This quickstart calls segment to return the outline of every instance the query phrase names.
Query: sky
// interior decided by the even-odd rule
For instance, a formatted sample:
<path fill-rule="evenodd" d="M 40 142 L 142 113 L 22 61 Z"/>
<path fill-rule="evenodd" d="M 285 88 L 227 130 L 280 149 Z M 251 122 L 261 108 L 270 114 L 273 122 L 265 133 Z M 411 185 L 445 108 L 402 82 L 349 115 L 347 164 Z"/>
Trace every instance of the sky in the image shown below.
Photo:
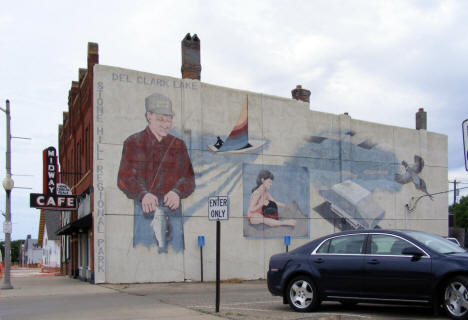
<path fill-rule="evenodd" d="M 462 121 L 468 118 L 468 60 L 468 1 L 433 1 L 429 0 L 375 1 L 294 0 L 282 1 L 203 1 L 199 0 L 157 1 L 25 1 L 3 1 L 0 13 L 0 107 L 5 108 L 5 101 L 9 98 L 11 109 L 11 131 L 13 136 L 31 139 L 12 138 L 12 170 L 15 187 L 12 192 L 12 239 L 24 239 L 30 233 L 34 239 L 38 236 L 39 210 L 29 208 L 29 192 L 42 193 L 42 149 L 58 145 L 58 126 L 63 122 L 62 113 L 67 110 L 68 94 L 72 81 L 78 81 L 78 68 L 87 68 L 87 42 L 98 42 L 100 64 L 181 78 L 181 41 L 187 33 L 197 34 L 201 41 L 201 80 L 206 83 L 291 98 L 291 90 L 299 84 L 311 91 L 310 109 L 336 114 L 349 113 L 351 118 L 415 129 L 415 113 L 422 107 L 427 113 L 428 131 L 448 135 L 448 182 L 456 179 L 462 195 L 468 195 L 468 178 L 463 151 Z M 0 178 L 5 177 L 5 114 L 0 112 Z M 5 209 L 5 193 L 0 191 L 0 211 Z M 447 190 L 453 190 L 453 184 L 447 183 Z M 453 202 L 453 191 L 449 195 L 449 203 Z M 0 232 L 0 242 L 5 235 Z"/>

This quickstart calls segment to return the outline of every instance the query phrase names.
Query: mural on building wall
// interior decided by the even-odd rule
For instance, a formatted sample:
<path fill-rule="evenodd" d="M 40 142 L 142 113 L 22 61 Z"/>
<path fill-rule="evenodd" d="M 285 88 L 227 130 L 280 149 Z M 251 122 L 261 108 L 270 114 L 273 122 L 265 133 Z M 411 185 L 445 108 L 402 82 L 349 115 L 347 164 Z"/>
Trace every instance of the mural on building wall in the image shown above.
<path fill-rule="evenodd" d="M 308 168 L 312 185 L 322 199 L 312 209 L 323 218 L 328 221 L 337 229 L 344 230 L 362 228 L 379 228 L 378 224 L 385 216 L 386 212 L 373 197 L 373 191 L 380 190 L 391 192 L 397 192 L 401 189 L 401 185 L 395 181 L 395 175 L 398 171 L 398 161 L 394 153 L 383 149 L 369 137 L 353 130 L 340 131 L 334 130 L 324 130 L 307 138 L 303 145 L 286 165 L 303 166 Z"/>
<path fill-rule="evenodd" d="M 209 150 L 219 153 L 245 153 L 254 151 L 258 149 L 264 145 L 265 141 L 249 139 L 248 128 L 248 96 L 246 96 L 241 110 L 237 122 L 231 132 L 225 142 L 217 135 L 217 142 L 213 145 L 208 145 Z"/>
<path fill-rule="evenodd" d="M 181 200 L 192 194 L 195 188 L 195 181 L 193 168 L 184 141 L 170 134 L 174 114 L 171 100 L 162 94 L 155 93 L 145 98 L 145 104 L 147 127 L 141 131 L 130 136 L 125 140 L 118 175 L 118 186 L 129 198 L 134 200 L 134 221 L 133 246 L 140 244 L 148 247 L 154 244 L 158 247 L 159 252 L 167 252 L 169 244 L 176 251 L 184 250 L 183 225 Z"/>
<path fill-rule="evenodd" d="M 298 237 L 307 237 L 309 233 L 308 223 L 309 213 L 309 176 L 307 168 L 302 168 L 286 166 L 262 165 L 244 163 L 243 168 L 243 182 L 244 234 L 245 237 L 260 237 L 264 238 L 275 237 L 280 237 L 287 235 Z"/>
<path fill-rule="evenodd" d="M 185 136 L 179 130 L 171 134 L 173 112 L 172 101 L 162 94 L 156 93 L 145 98 L 147 128 L 128 137 L 124 143 L 118 176 L 118 186 L 134 203 L 133 246 L 157 246 L 159 252 L 167 252 L 170 245 L 177 252 L 184 249 L 183 223 L 205 206 L 207 197 L 221 194 L 229 196 L 239 186 L 243 186 L 243 236 L 250 238 L 273 238 L 288 235 L 295 237 L 308 237 L 313 224 L 310 209 L 339 229 L 378 228 L 386 212 L 373 197 L 374 190 L 385 190 L 393 193 L 401 190 L 401 185 L 412 181 L 418 189 L 427 194 L 425 182 L 418 176 L 424 165 L 423 159 L 415 155 L 415 164 L 410 166 L 404 161 L 400 162 L 406 171 L 399 173 L 400 165 L 394 153 L 383 149 L 371 138 L 357 131 L 324 130 L 311 134 L 283 165 L 256 164 L 262 147 L 267 151 L 271 142 L 266 136 L 259 140 L 248 136 L 248 97 L 244 97 L 237 121 L 223 142 L 222 132 L 204 133 L 202 140 L 216 142 L 208 147 L 211 152 L 190 159 L 185 142 L 175 136 Z M 189 203 L 182 214 L 181 200 L 191 195 L 195 189 L 195 179 L 197 179 L 197 189 L 207 195 Z M 201 133 L 191 132 L 192 139 Z M 193 167 L 199 168 L 195 177 Z"/>
<path fill-rule="evenodd" d="M 348 180 L 334 185 L 331 188 L 320 190 L 319 193 L 325 200 L 326 198 L 329 210 L 345 221 L 339 223 L 345 222 L 355 229 L 372 229 L 376 227 L 378 222 L 385 216 L 385 211 L 374 200 L 371 193 L 366 189 L 362 187 L 358 184 L 350 180 Z"/>
<path fill-rule="evenodd" d="M 425 195 L 420 203 L 419 211 L 406 215 L 404 204 L 412 195 L 424 195 L 422 184 L 404 177 L 413 173 L 426 181 L 428 193 L 439 184 L 446 169 L 444 163 L 445 137 L 350 119 L 344 115 L 334 115 L 308 110 L 306 104 L 287 99 L 215 86 L 188 79 L 179 79 L 96 64 L 94 78 L 93 144 L 94 218 L 94 270 L 96 283 L 108 282 L 137 283 L 197 279 L 198 235 L 205 235 L 207 251 L 215 245 L 215 225 L 207 217 L 208 198 L 216 196 L 229 196 L 229 220 L 221 222 L 233 251 L 239 254 L 231 259 L 245 261 L 242 268 L 231 267 L 226 269 L 225 277 L 263 278 L 266 262 L 261 258 L 273 251 L 281 251 L 283 235 L 292 236 L 291 246 L 296 247 L 319 235 L 343 229 L 391 227 L 403 227 L 408 216 L 408 228 L 423 222 L 430 230 L 440 231 L 438 213 L 442 202 L 435 196 L 433 204 Z M 418 166 L 412 158 L 417 151 L 430 155 L 431 167 Z M 425 148 L 438 145 L 433 155 Z"/>
<path fill-rule="evenodd" d="M 299 236 L 308 236 L 310 230 L 296 230 L 307 224 L 297 223 L 297 219 L 309 218 L 308 203 L 320 203 L 312 209 L 338 229 L 379 228 L 378 224 L 385 216 L 386 212 L 373 197 L 373 190 L 385 190 L 397 193 L 401 188 L 401 184 L 395 179 L 399 163 L 394 153 L 380 148 L 372 138 L 354 130 L 339 131 L 335 130 L 324 130 L 311 135 L 298 150 L 296 154 L 282 166 L 275 166 L 274 170 L 267 170 L 264 165 L 250 165 L 255 159 L 246 160 L 243 167 L 242 180 L 244 191 L 244 236 L 264 238 L 288 235 Z M 307 203 L 307 210 L 300 209 L 295 201 L 287 205 L 280 201 L 276 201 L 277 196 L 269 189 L 279 184 L 274 179 L 262 178 L 262 174 L 276 176 L 278 172 L 287 172 L 286 177 L 281 184 L 282 191 L 277 193 L 283 196 L 292 189 L 295 184 L 290 175 L 300 168 L 306 171 L 307 178 L 302 186 L 313 186 L 318 197 L 309 202 L 309 192 L 304 197 Z M 225 142 L 218 136 L 216 144 L 208 146 L 211 151 L 219 153 L 239 152 L 251 146 L 247 140 L 248 134 L 248 99 L 246 98 L 239 120 Z M 298 212 L 298 216 L 293 218 L 286 212 Z M 248 182 L 256 179 L 253 191 Z M 267 150 L 269 146 L 268 142 L 260 144 Z M 238 168 L 234 171 L 238 174 L 239 167 L 233 163 Z M 228 154 L 223 160 L 230 159 Z M 272 217 L 267 211 L 274 212 Z"/>

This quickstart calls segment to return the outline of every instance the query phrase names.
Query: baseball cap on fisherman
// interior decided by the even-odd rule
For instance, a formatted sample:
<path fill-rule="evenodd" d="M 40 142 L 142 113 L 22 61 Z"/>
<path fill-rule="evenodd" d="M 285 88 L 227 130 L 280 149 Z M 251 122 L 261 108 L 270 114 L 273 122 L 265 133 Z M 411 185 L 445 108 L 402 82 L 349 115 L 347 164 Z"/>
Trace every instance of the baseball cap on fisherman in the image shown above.
<path fill-rule="evenodd" d="M 174 114 L 172 110 L 172 103 L 170 99 L 165 96 L 158 93 L 155 93 L 145 98 L 145 104 L 146 112 L 154 113 L 156 114 L 174 116 Z"/>

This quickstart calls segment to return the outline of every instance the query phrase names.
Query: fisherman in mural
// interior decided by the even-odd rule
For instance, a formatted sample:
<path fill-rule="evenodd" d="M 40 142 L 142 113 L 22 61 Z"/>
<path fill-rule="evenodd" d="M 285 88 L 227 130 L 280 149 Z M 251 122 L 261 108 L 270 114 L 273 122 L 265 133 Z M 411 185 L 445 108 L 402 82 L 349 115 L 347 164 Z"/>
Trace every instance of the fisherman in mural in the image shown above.
<path fill-rule="evenodd" d="M 172 126 L 173 116 L 172 103 L 170 99 L 163 95 L 156 93 L 148 96 L 145 100 L 147 127 L 143 130 L 128 137 L 124 142 L 118 177 L 118 186 L 129 198 L 134 200 L 134 229 L 133 246 L 140 244 L 148 247 L 155 243 L 158 247 L 160 252 L 167 252 L 169 244 L 173 247 L 175 251 L 183 250 L 184 246 L 182 219 L 181 200 L 192 194 L 195 188 L 194 171 L 184 142 L 169 133 Z"/>
<path fill-rule="evenodd" d="M 271 227 L 288 226 L 296 226 L 296 221 L 292 219 L 279 220 L 278 215 L 278 207 L 285 207 L 286 205 L 278 201 L 274 200 L 272 196 L 268 191 L 272 187 L 274 176 L 269 170 L 261 170 L 257 176 L 256 185 L 252 190 L 252 194 L 248 205 L 247 218 L 252 225 L 263 224 Z"/>

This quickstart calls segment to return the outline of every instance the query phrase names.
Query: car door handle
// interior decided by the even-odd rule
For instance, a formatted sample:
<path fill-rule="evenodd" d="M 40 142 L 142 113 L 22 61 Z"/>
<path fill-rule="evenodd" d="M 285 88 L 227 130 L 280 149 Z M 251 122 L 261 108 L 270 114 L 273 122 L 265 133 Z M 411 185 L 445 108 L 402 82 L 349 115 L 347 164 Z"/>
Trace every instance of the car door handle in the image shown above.
<path fill-rule="evenodd" d="M 380 263 L 377 259 L 374 259 L 370 260 L 366 263 L 370 264 L 374 264 L 375 265 Z"/>
<path fill-rule="evenodd" d="M 325 260 L 322 258 L 318 258 L 313 261 L 316 263 L 323 263 Z"/>

